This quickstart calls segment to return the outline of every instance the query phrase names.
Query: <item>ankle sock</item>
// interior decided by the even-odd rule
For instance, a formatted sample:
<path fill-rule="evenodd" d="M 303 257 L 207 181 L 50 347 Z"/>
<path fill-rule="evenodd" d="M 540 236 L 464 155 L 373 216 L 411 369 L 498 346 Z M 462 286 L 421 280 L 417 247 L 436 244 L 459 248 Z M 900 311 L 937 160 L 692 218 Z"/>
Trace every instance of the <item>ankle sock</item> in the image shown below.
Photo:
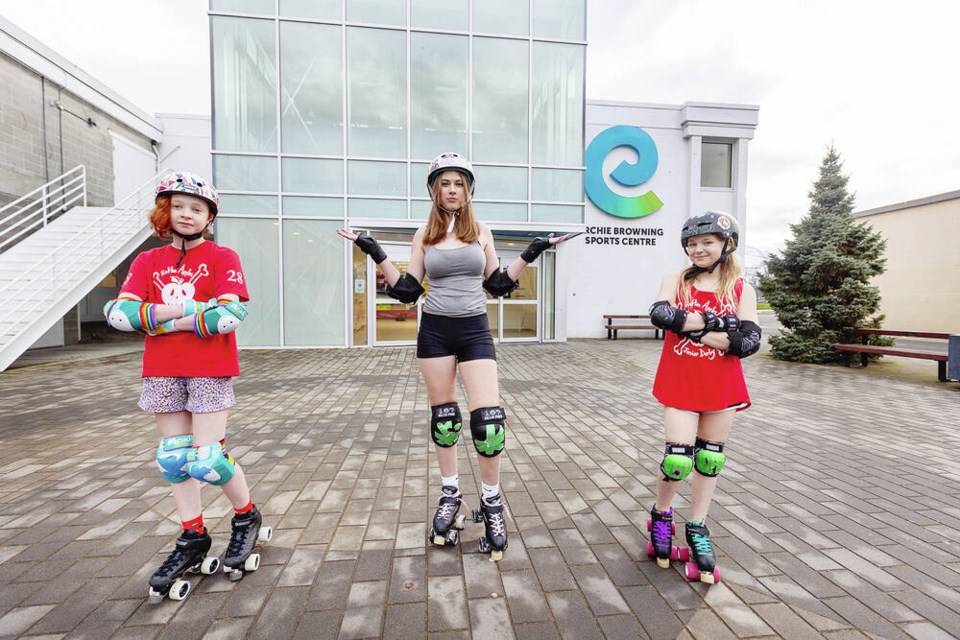
<path fill-rule="evenodd" d="M 184 531 L 193 531 L 200 534 L 204 533 L 204 525 L 203 518 L 202 514 L 196 518 L 186 521 L 182 521 L 182 526 Z"/>
<path fill-rule="evenodd" d="M 251 499 L 247 505 L 243 507 L 238 509 L 234 507 L 235 514 L 240 515 L 247 513 L 253 510 L 254 506 Z"/>
<path fill-rule="evenodd" d="M 483 500 L 488 504 L 496 504 L 500 502 L 500 496 L 499 483 L 494 485 L 488 485 L 485 483 L 481 482 L 481 492 Z"/>

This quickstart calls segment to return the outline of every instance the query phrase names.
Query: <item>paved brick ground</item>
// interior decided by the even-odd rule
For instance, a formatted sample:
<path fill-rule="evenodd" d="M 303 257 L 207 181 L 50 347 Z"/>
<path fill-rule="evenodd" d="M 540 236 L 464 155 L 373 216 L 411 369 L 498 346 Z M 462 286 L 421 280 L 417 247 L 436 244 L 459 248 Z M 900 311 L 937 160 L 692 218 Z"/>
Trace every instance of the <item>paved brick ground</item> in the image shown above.
<path fill-rule="evenodd" d="M 873 374 L 868 370 L 790 365 L 759 357 L 744 362 L 755 404 L 737 420 L 710 520 L 725 580 L 714 587 L 688 583 L 677 568 L 661 571 L 645 555 L 645 525 L 662 439 L 658 407 L 649 392 L 661 344 L 647 339 L 500 347 L 502 397 L 510 419 L 502 486 L 512 513 L 510 546 L 502 563 L 491 563 L 475 549 L 481 525 L 469 524 L 461 548 L 427 547 L 424 534 L 436 500 L 438 473 L 428 442 L 426 401 L 411 348 L 308 351 L 245 351 L 229 445 L 243 465 L 275 537 L 263 551 L 263 567 L 237 584 L 220 575 L 201 578 L 187 601 L 146 605 L 146 583 L 178 532 L 174 506 L 152 463 L 156 438 L 152 417 L 137 411 L 139 356 L 134 354 L 5 372 L 0 385 L 0 636 L 58 638 L 601 638 L 945 638 L 960 635 L 960 475 L 957 469 L 959 384 Z M 229 505 L 216 489 L 205 487 L 206 517 L 221 552 L 229 529 Z M 478 468 L 467 447 L 461 447 L 461 483 L 475 506 Z M 685 491 L 677 505 L 681 516 L 688 514 Z"/>

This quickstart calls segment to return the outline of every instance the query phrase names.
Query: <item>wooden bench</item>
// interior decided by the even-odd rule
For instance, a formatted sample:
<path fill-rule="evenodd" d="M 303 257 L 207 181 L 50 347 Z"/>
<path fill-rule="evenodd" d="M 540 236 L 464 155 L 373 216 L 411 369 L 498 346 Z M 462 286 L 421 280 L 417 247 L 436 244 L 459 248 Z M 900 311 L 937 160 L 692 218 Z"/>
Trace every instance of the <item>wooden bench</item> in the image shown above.
<path fill-rule="evenodd" d="M 923 338 L 949 341 L 950 334 L 934 332 L 890 330 L 868 328 L 859 328 L 855 330 L 861 340 L 861 344 L 834 344 L 835 349 L 846 352 L 846 365 L 851 366 L 851 355 L 856 352 L 861 354 L 860 367 L 867 367 L 869 355 L 887 355 L 936 361 L 938 365 L 938 380 L 947 381 L 947 370 L 948 354 L 946 348 L 942 351 L 912 349 L 871 345 L 868 344 L 869 336 L 873 335 L 882 336 Z"/>
<path fill-rule="evenodd" d="M 604 327 L 607 331 L 607 339 L 617 340 L 619 330 L 630 330 L 653 331 L 656 339 L 662 339 L 662 330 L 651 324 L 649 315 L 604 315 Z"/>

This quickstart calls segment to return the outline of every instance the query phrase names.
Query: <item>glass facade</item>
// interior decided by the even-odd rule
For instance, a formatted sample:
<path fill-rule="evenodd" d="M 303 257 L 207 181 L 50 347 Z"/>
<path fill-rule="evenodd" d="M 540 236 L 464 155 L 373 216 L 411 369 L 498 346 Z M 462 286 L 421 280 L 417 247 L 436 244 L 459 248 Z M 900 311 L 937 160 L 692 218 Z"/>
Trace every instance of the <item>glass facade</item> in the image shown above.
<path fill-rule="evenodd" d="M 214 182 L 222 192 L 216 238 L 239 252 L 249 275 L 253 314 L 238 338 L 243 346 L 345 346 L 376 343 L 374 297 L 365 288 L 365 269 L 335 229 L 354 227 L 409 237 L 430 211 L 424 175 L 430 159 L 445 151 L 461 152 L 473 161 L 477 177 L 475 212 L 497 233 L 557 230 L 583 222 L 582 171 L 586 0 L 210 0 L 213 89 Z M 553 255 L 549 264 L 526 270 L 524 289 L 532 296 L 503 303 L 495 320 L 502 339 L 553 338 Z M 373 305 L 367 313 L 356 305 Z"/>

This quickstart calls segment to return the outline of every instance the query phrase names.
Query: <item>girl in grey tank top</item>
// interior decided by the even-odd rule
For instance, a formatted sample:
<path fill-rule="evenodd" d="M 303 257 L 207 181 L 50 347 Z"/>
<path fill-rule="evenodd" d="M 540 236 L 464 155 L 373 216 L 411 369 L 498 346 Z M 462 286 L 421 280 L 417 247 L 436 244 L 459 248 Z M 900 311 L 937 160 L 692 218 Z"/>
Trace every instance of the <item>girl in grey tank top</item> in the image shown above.
<path fill-rule="evenodd" d="M 425 248 L 424 267 L 429 284 L 423 307 L 425 313 L 448 317 L 470 317 L 486 313 L 486 297 L 482 287 L 483 275 L 486 259 L 479 242 L 451 249 L 439 249 L 432 245 Z"/>

